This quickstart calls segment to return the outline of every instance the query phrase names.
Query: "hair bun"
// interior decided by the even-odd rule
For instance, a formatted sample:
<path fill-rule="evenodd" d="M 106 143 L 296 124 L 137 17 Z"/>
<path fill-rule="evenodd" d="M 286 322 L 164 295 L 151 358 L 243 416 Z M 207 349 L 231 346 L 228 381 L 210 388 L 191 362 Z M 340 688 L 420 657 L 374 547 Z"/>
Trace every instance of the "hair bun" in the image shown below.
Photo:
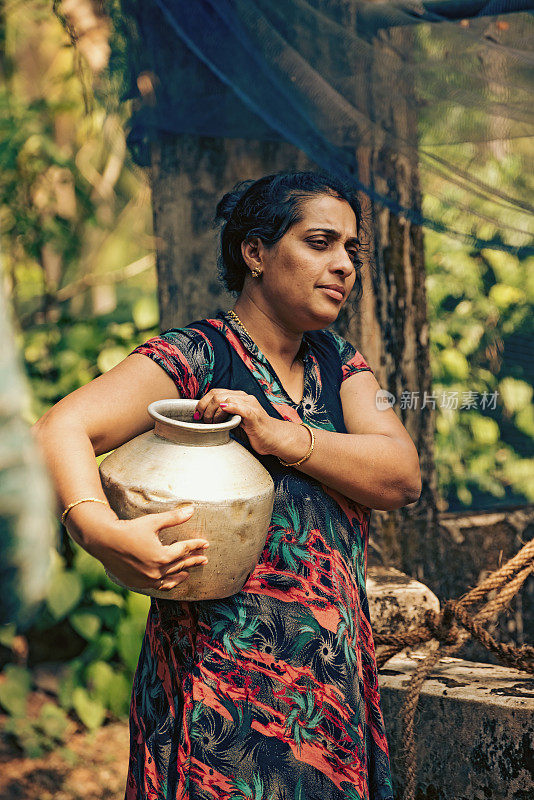
<path fill-rule="evenodd" d="M 223 220 L 228 221 L 231 217 L 237 205 L 247 190 L 256 181 L 252 180 L 245 180 L 236 184 L 231 191 L 225 194 L 217 204 L 215 218 L 216 221 Z"/>

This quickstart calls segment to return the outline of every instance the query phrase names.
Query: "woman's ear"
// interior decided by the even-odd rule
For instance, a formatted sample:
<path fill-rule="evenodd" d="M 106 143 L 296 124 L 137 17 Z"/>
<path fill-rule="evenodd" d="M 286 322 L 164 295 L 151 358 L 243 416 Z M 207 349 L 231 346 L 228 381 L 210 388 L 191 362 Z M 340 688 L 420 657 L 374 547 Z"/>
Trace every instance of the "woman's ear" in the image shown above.
<path fill-rule="evenodd" d="M 263 244 L 258 236 L 254 236 L 249 239 L 244 240 L 241 244 L 241 251 L 244 262 L 250 270 L 261 268 L 263 264 L 262 252 L 263 250 Z"/>

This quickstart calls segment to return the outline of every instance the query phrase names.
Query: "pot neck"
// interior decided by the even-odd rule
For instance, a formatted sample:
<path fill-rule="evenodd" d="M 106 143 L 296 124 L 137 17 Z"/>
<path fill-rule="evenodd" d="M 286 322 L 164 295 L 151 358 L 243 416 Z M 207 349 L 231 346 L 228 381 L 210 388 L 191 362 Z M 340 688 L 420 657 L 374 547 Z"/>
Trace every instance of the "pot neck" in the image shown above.
<path fill-rule="evenodd" d="M 192 446 L 215 446 L 224 444 L 230 441 L 229 430 L 215 431 L 203 430 L 201 429 L 209 427 L 201 423 L 187 428 L 170 423 L 157 420 L 155 424 L 154 434 L 161 438 L 177 444 Z"/>
<path fill-rule="evenodd" d="M 173 443 L 191 446 L 213 446 L 222 445 L 230 441 L 230 431 L 241 423 L 241 416 L 234 415 L 224 422 L 207 424 L 202 422 L 194 422 L 193 417 L 197 404 L 197 400 L 179 399 L 158 400 L 149 405 L 148 412 L 155 422 L 155 435 Z"/>

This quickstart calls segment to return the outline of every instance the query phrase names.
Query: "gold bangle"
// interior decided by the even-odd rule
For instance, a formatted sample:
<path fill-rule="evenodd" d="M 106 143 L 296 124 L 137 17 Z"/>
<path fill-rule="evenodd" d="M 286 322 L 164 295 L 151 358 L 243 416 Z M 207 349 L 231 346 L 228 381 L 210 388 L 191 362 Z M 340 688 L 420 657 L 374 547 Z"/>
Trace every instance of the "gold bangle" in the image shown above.
<path fill-rule="evenodd" d="M 301 464 L 309 458 L 314 448 L 315 441 L 315 437 L 312 428 L 304 422 L 299 423 L 303 426 L 309 431 L 311 438 L 311 444 L 309 449 L 305 456 L 299 460 L 295 462 L 291 463 L 286 462 L 279 458 L 278 459 L 281 464 L 287 467 L 292 467 L 297 466 Z"/>
<path fill-rule="evenodd" d="M 67 506 L 63 512 L 61 519 L 61 524 L 63 525 L 65 524 L 65 520 L 68 514 L 72 508 L 79 504 L 86 502 L 96 502 L 104 504 L 109 506 L 108 502 L 100 499 L 90 497 L 92 498 L 83 498 L 75 501 Z"/>

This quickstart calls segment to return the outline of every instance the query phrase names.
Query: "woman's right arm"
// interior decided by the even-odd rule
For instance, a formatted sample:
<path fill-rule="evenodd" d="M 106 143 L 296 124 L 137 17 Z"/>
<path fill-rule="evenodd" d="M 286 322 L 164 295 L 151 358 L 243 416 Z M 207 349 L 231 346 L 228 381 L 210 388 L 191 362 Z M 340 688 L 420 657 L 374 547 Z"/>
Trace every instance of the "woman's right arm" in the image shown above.
<path fill-rule="evenodd" d="M 153 422 L 147 412 L 147 406 L 154 400 L 179 397 L 178 388 L 162 368 L 144 355 L 132 354 L 114 368 L 62 399 L 35 424 L 32 431 L 40 446 L 53 481 L 60 509 L 83 497 L 101 498 L 107 505 L 91 502 L 78 504 L 67 514 L 66 527 L 72 538 L 126 584 L 140 588 L 159 588 L 164 577 L 163 589 L 171 588 L 187 578 L 184 568 L 206 562 L 202 547 L 208 544 L 205 539 L 197 538 L 163 546 L 156 533 L 163 528 L 184 522 L 192 515 L 192 507 L 181 507 L 167 512 L 146 515 L 133 520 L 120 520 L 107 503 L 101 484 L 95 457 L 108 452 L 153 427 Z"/>

